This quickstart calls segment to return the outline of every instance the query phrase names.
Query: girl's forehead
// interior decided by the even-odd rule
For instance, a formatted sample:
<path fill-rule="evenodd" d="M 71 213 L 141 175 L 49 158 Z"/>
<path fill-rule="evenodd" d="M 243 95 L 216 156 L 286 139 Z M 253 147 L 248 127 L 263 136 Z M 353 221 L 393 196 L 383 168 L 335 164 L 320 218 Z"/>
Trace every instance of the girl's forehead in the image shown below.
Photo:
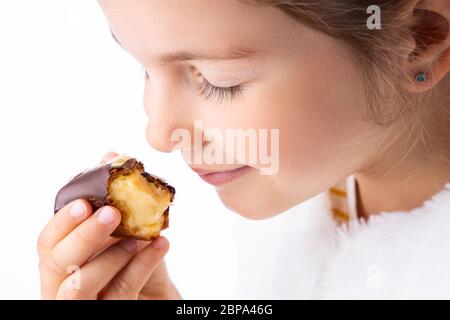
<path fill-rule="evenodd" d="M 205 0 L 166 0 L 162 1 L 146 0 L 129 0 L 125 1 L 113 0 L 98 0 L 109 22 L 114 35 L 125 48 L 142 52 L 166 52 L 171 51 L 175 48 L 180 51 L 194 48 L 200 48 L 205 51 L 210 48 L 213 52 L 224 49 L 217 46 L 240 47 L 244 44 L 248 47 L 260 47 L 275 39 L 289 38 L 289 28 L 297 28 L 300 24 L 287 17 L 284 13 L 274 7 L 250 5 L 238 0 Z"/>

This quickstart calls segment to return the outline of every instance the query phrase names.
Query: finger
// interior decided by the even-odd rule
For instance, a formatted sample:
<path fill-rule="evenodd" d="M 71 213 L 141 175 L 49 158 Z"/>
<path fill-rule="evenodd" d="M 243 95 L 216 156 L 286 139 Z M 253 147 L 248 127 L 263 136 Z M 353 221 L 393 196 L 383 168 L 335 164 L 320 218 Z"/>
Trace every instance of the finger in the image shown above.
<path fill-rule="evenodd" d="M 101 161 L 101 164 L 105 164 L 106 163 L 110 160 L 118 156 L 118 154 L 112 151 L 110 151 L 106 153 L 103 157 Z"/>
<path fill-rule="evenodd" d="M 164 292 L 167 285 L 170 281 L 164 259 L 155 269 L 152 274 L 150 281 L 147 281 L 141 290 L 140 295 L 147 297 L 151 297 L 155 292 Z"/>
<path fill-rule="evenodd" d="M 97 299 L 97 295 L 132 258 L 140 250 L 149 243 L 142 244 L 133 239 L 126 239 L 118 242 L 87 263 L 79 270 L 64 280 L 59 288 L 56 299 L 72 300 L 87 299 Z"/>
<path fill-rule="evenodd" d="M 80 199 L 72 202 L 65 206 L 59 211 L 53 217 L 44 228 L 39 236 L 37 245 L 38 253 L 40 257 L 45 255 L 52 250 L 55 245 L 65 237 L 92 214 L 92 208 L 87 201 Z"/>
<path fill-rule="evenodd" d="M 42 283 L 42 293 L 43 297 L 54 298 L 61 283 L 72 271 L 81 268 L 96 251 L 105 240 L 113 232 L 120 222 L 120 214 L 116 208 L 106 206 L 101 208 L 92 216 L 77 227 L 55 246 L 51 252 L 40 262 L 40 266 Z"/>
<path fill-rule="evenodd" d="M 95 259 L 94 258 L 98 255 L 102 253 L 102 252 L 110 247 L 121 240 L 120 238 L 113 237 L 109 237 L 106 239 L 97 247 L 96 252 L 93 256 L 91 256 L 89 260 Z"/>
<path fill-rule="evenodd" d="M 94 259 L 97 256 L 102 253 L 102 252 L 121 240 L 123 239 L 121 238 L 111 237 L 107 237 L 103 242 L 98 248 L 97 252 L 92 256 L 90 257 L 88 261 L 90 261 Z M 137 240 L 139 249 L 142 246 L 138 244 L 140 243 L 144 243 L 148 244 L 150 242 L 143 240 Z"/>
<path fill-rule="evenodd" d="M 96 252 L 96 254 L 92 256 L 89 260 L 91 260 L 93 259 L 102 252 L 113 245 L 121 240 L 121 238 L 113 237 L 108 237 L 99 247 L 99 248 Z M 142 243 L 145 244 L 149 244 L 149 241 L 139 240 L 137 240 L 138 244 Z M 142 247 L 143 248 L 145 246 L 138 245 L 138 247 Z"/>
<path fill-rule="evenodd" d="M 137 299 L 139 293 L 150 277 L 155 269 L 162 261 L 169 248 L 169 243 L 165 237 L 159 237 L 152 241 L 150 245 L 146 247 L 133 258 L 114 278 L 103 293 L 101 299 L 109 300 L 110 299 Z"/>

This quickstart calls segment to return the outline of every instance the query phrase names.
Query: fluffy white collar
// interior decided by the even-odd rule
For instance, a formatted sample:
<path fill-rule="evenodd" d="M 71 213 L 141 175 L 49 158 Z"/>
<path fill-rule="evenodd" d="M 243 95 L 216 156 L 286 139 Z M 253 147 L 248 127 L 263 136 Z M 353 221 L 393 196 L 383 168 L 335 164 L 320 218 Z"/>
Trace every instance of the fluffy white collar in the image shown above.
<path fill-rule="evenodd" d="M 427 201 L 420 207 L 408 212 L 385 212 L 370 218 L 368 222 L 354 220 L 347 225 L 338 227 L 330 212 L 330 200 L 325 192 L 289 210 L 276 218 L 258 222 L 252 221 L 237 224 L 235 230 L 240 259 L 238 268 L 239 272 L 237 291 L 237 298 L 297 299 L 450 299 L 450 183 L 447 183 L 444 189 Z"/>

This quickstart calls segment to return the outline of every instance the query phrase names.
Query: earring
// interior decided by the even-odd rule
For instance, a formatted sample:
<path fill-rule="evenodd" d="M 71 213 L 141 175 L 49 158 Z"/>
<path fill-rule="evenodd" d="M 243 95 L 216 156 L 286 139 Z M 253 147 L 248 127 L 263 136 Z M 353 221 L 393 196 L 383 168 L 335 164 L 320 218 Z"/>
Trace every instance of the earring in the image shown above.
<path fill-rule="evenodd" d="M 427 76 L 425 72 L 420 72 L 418 73 L 417 73 L 416 77 L 416 81 L 420 83 L 423 83 L 427 81 Z"/>

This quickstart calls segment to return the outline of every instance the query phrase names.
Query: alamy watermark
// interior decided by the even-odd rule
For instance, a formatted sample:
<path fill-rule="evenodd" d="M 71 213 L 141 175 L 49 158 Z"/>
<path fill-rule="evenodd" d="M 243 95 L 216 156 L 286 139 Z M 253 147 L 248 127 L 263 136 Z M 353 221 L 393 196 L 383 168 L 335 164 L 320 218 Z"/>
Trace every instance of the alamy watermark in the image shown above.
<path fill-rule="evenodd" d="M 277 173 L 279 169 L 279 129 L 259 129 L 251 128 L 247 129 L 231 128 L 224 129 L 210 128 L 204 128 L 202 121 L 195 120 L 193 138 L 190 130 L 182 128 L 175 129 L 172 133 L 171 137 L 171 141 L 176 142 L 174 149 L 181 149 L 184 157 L 188 164 L 204 164 L 208 165 L 217 164 L 244 164 L 257 167 L 262 175 L 273 175 Z"/>
<path fill-rule="evenodd" d="M 366 24 L 368 29 L 371 30 L 377 30 L 381 29 L 381 8 L 376 5 L 372 5 L 367 8 L 367 14 L 371 14 L 370 15 L 367 20 Z"/>
<path fill-rule="evenodd" d="M 79 266 L 75 265 L 69 265 L 66 270 L 66 273 L 72 276 L 71 281 L 69 285 L 70 289 L 75 290 L 81 290 L 81 270 Z"/>

